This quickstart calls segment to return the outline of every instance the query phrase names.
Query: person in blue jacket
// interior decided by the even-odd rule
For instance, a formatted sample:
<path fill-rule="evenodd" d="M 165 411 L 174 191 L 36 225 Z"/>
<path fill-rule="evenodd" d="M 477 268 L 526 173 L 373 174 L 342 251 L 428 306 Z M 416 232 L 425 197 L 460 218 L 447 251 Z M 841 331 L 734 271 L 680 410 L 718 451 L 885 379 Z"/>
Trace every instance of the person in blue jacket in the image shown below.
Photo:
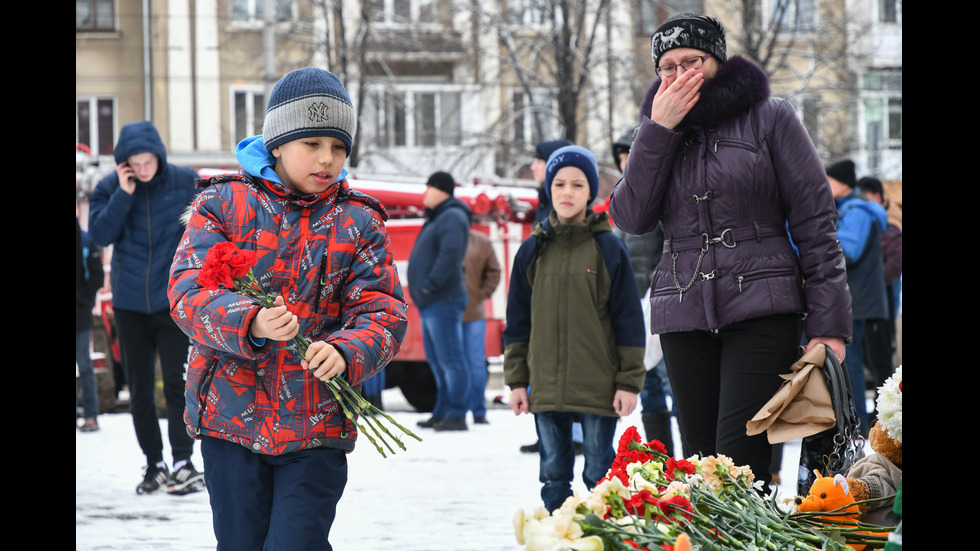
<path fill-rule="evenodd" d="M 428 179 L 423 199 L 426 210 L 426 220 L 417 238 L 410 255 L 408 270 L 409 294 L 418 310 L 422 325 L 423 345 L 436 382 L 436 401 L 430 419 L 418 422 L 419 426 L 440 431 L 468 431 L 465 419 L 468 408 L 469 373 L 463 346 L 462 319 L 469 297 L 463 274 L 463 263 L 468 242 L 472 215 L 466 204 L 454 197 L 455 181 L 451 174 L 441 171 L 432 174 Z"/>
<path fill-rule="evenodd" d="M 104 247 L 112 245 L 111 278 L 112 300 L 122 357 L 130 392 L 130 405 L 137 439 L 147 461 L 144 477 L 135 490 L 140 494 L 152 493 L 165 486 L 170 493 L 183 494 L 204 489 L 203 476 L 190 461 L 194 444 L 184 427 L 184 376 L 190 341 L 172 320 L 167 292 L 170 267 L 184 229 L 179 217 L 196 196 L 195 181 L 198 175 L 192 169 L 169 164 L 165 147 L 156 128 L 148 120 L 123 125 L 114 152 L 117 168 L 97 184 L 90 201 L 89 233 L 93 242 Z M 167 414 L 168 432 L 173 458 L 173 474 L 163 459 L 163 445 L 155 398 L 156 377 L 155 362 L 159 354 Z"/>
<path fill-rule="evenodd" d="M 887 214 L 883 207 L 866 196 L 856 189 L 857 182 L 854 162 L 848 159 L 833 164 L 826 168 L 828 180 L 838 211 L 838 239 L 844 252 L 847 274 L 847 282 L 852 300 L 851 304 L 853 325 L 852 341 L 846 345 L 845 356 L 855 404 L 863 435 L 867 435 L 870 428 L 865 395 L 866 386 L 864 369 L 863 346 L 864 328 L 868 319 L 886 319 L 888 315 L 888 303 L 885 285 L 881 236 L 887 226 Z"/>

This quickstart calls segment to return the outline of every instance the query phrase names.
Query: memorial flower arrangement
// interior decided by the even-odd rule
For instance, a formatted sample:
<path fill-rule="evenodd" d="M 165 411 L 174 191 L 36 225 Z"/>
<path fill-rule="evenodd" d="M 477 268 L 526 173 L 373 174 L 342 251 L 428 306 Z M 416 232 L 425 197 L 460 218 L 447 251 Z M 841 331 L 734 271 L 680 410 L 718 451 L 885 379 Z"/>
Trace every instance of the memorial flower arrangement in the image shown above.
<path fill-rule="evenodd" d="M 849 550 L 848 543 L 867 545 L 866 549 L 882 548 L 885 539 L 855 533 L 863 527 L 845 523 L 825 522 L 812 516 L 793 514 L 792 508 L 778 503 L 777 496 L 761 497 L 761 485 L 747 466 L 736 466 L 730 458 L 723 455 L 674 460 L 659 441 L 642 442 L 635 427 L 629 427 L 620 439 L 616 458 L 606 476 L 586 495 L 576 494 L 568 498 L 560 508 L 550 515 L 544 508 L 517 511 L 513 519 L 516 539 L 528 551 L 672 550 L 681 533 L 695 550 Z"/>
<path fill-rule="evenodd" d="M 198 283 L 207 290 L 227 289 L 251 299 L 253 303 L 261 307 L 270 308 L 275 307 L 275 294 L 266 292 L 260 287 L 252 269 L 257 260 L 256 252 L 240 249 L 232 242 L 219 242 L 209 249 L 203 266 L 198 276 Z M 383 457 L 387 457 L 382 445 L 391 453 L 396 453 L 390 441 L 403 450 L 407 449 L 401 439 L 387 427 L 386 423 L 419 441 L 423 440 L 384 412 L 362 397 L 344 377 L 335 377 L 324 383 L 332 393 L 343 413 L 374 446 Z M 310 341 L 300 332 L 289 345 L 301 359 L 305 357 Z"/>

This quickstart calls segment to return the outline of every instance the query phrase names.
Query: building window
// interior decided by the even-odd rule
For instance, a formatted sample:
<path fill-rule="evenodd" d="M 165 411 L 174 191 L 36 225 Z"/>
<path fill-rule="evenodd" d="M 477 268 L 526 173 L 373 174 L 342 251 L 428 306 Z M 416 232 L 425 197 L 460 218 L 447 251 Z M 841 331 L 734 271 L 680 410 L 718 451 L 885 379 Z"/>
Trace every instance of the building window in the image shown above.
<path fill-rule="evenodd" d="M 634 0 L 634 6 L 632 12 L 632 18 L 634 35 L 650 37 L 667 19 L 683 12 L 704 13 L 703 0 L 666 0 L 654 2 L 649 0 Z"/>
<path fill-rule="evenodd" d="M 256 24 L 264 21 L 265 13 L 264 8 L 265 0 L 231 0 L 230 5 L 231 12 L 230 16 L 232 23 L 252 23 Z M 273 0 L 275 7 L 276 15 L 275 20 L 278 21 L 293 19 L 295 15 L 294 10 L 295 4 L 295 0 Z"/>
<path fill-rule="evenodd" d="M 530 96 L 522 89 L 512 89 L 510 97 L 511 127 L 512 131 L 510 137 L 512 141 L 529 145 L 537 144 L 541 141 L 556 139 L 561 127 L 555 114 L 559 111 L 553 91 L 546 89 L 533 89 Z"/>
<path fill-rule="evenodd" d="M 769 0 L 770 14 L 770 21 L 779 22 L 780 32 L 786 33 L 799 32 L 815 32 L 817 19 L 816 0 Z"/>
<path fill-rule="evenodd" d="M 379 23 L 398 24 L 404 24 L 416 22 L 432 23 L 436 20 L 435 0 L 370 0 L 372 21 Z"/>
<path fill-rule="evenodd" d="M 93 156 L 104 155 L 112 155 L 114 151 L 114 132 L 115 124 L 114 111 L 114 99 L 106 97 L 76 97 L 76 143 L 86 145 L 91 151 Z"/>
<path fill-rule="evenodd" d="M 886 150 L 901 150 L 903 129 L 902 110 L 902 74 L 900 70 L 889 70 L 885 71 L 874 71 L 862 77 L 863 115 L 862 128 L 864 135 L 865 147 L 869 156 L 869 169 L 876 170 L 880 165 L 881 151 Z"/>
<path fill-rule="evenodd" d="M 421 86 L 396 91 L 386 90 L 379 86 L 371 86 L 367 92 L 361 116 L 363 140 L 372 146 L 380 148 L 405 147 L 455 147 L 462 144 L 462 110 L 463 92 L 456 90 L 447 90 L 443 87 Z"/>
<path fill-rule="evenodd" d="M 241 140 L 247 137 L 262 134 L 266 104 L 264 87 L 260 85 L 235 87 L 231 88 L 232 100 L 232 116 L 233 126 L 231 134 L 233 138 L 232 151 Z"/>
<path fill-rule="evenodd" d="M 111 31 L 115 29 L 114 0 L 76 0 L 76 32 L 105 31 Z"/>
<path fill-rule="evenodd" d="M 879 0 L 879 22 L 884 23 L 899 23 L 901 18 L 902 4 L 901 0 Z"/>
<path fill-rule="evenodd" d="M 547 6 L 548 2 L 545 0 L 508 0 L 506 15 L 508 24 L 522 26 L 540 26 L 544 24 L 547 19 Z M 559 10 L 559 6 L 555 6 L 556 11 Z"/>

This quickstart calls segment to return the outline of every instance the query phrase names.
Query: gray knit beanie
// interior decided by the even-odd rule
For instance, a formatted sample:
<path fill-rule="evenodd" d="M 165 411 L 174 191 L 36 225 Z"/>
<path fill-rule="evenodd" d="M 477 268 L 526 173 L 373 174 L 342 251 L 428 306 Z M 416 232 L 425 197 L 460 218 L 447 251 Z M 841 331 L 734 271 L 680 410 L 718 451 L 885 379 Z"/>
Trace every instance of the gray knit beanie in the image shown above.
<path fill-rule="evenodd" d="M 356 129 L 356 119 L 351 100 L 344 86 L 335 75 L 325 70 L 313 67 L 307 67 L 292 71 L 280 79 L 273 89 L 269 99 L 263 129 L 263 138 L 266 149 L 270 151 L 285 143 L 299 139 L 314 137 L 334 137 L 344 142 L 349 157 Z"/>
<path fill-rule="evenodd" d="M 712 17 L 685 12 L 677 15 L 665 21 L 651 37 L 651 53 L 655 66 L 659 68 L 659 59 L 667 51 L 677 48 L 691 48 L 703 51 L 711 54 L 719 64 L 724 63 L 727 59 L 727 46 L 724 29 L 719 21 Z"/>

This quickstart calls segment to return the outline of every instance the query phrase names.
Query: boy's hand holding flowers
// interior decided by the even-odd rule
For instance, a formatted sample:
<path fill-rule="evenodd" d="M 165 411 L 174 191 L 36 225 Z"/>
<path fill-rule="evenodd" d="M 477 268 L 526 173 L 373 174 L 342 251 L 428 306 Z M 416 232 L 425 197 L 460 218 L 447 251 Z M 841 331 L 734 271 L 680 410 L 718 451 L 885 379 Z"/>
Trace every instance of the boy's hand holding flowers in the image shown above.
<path fill-rule="evenodd" d="M 334 377 L 342 374 L 346 371 L 347 363 L 345 357 L 336 347 L 323 341 L 315 341 L 309 344 L 305 357 L 301 362 L 302 367 L 311 371 L 313 376 L 325 382 L 327 382 Z"/>
<path fill-rule="evenodd" d="M 261 308 L 253 320 L 250 327 L 250 335 L 255 338 L 266 338 L 278 341 L 287 341 L 295 337 L 299 331 L 299 324 L 297 316 L 289 312 L 281 295 L 275 297 L 275 306 L 271 308 Z"/>

